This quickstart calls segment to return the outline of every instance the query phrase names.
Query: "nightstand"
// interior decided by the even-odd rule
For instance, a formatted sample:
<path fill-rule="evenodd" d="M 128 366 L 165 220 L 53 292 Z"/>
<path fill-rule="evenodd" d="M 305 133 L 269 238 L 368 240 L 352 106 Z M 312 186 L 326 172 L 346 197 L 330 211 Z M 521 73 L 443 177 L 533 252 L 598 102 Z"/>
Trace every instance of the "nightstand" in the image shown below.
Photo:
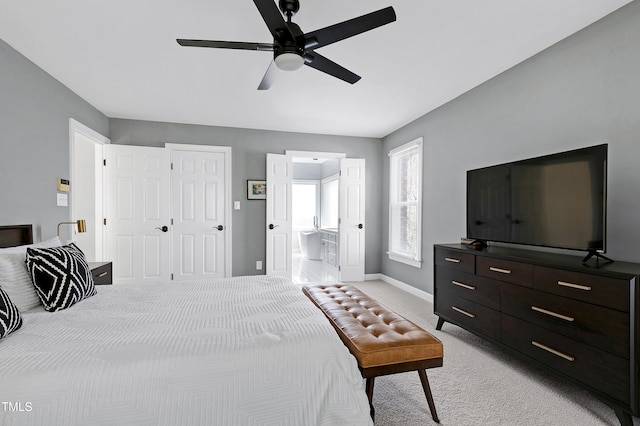
<path fill-rule="evenodd" d="M 88 262 L 94 281 L 95 285 L 112 285 L 112 262 Z"/>

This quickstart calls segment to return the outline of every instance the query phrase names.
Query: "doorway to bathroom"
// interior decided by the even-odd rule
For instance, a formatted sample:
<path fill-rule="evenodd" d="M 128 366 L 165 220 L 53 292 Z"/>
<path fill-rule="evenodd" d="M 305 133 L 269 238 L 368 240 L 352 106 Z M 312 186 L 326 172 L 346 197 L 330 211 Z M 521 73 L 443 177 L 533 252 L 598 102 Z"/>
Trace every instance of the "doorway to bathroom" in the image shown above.
<path fill-rule="evenodd" d="M 322 265 L 324 271 L 330 274 L 322 280 L 334 281 L 331 275 L 341 282 L 350 282 L 363 281 L 365 277 L 365 186 L 366 166 L 364 158 L 347 158 L 344 153 L 296 151 L 285 150 L 285 154 L 266 153 L 266 179 L 267 189 L 266 210 L 266 274 L 293 277 L 292 257 L 293 235 L 292 205 L 293 201 L 292 186 L 294 178 L 294 163 L 298 170 L 303 169 L 306 179 L 299 174 L 295 177 L 300 180 L 320 180 L 320 214 L 318 226 L 307 230 L 310 234 L 316 231 L 320 232 Z M 336 160 L 334 170 L 338 171 L 336 180 L 332 175 L 314 175 L 310 177 L 306 174 L 319 167 L 330 167 L 328 160 Z M 331 187 L 336 188 L 338 202 L 332 203 L 323 201 Z M 338 213 L 332 215 L 338 220 L 332 226 L 328 206 L 338 204 Z M 296 243 L 300 245 L 299 235 Z"/>
<path fill-rule="evenodd" d="M 333 159 L 311 158 L 294 158 L 292 164 L 292 239 L 291 243 L 292 251 L 292 278 L 294 282 L 303 283 L 337 281 L 339 276 L 337 264 L 339 246 L 337 241 L 338 235 L 339 170 L 340 166 L 339 160 Z"/>

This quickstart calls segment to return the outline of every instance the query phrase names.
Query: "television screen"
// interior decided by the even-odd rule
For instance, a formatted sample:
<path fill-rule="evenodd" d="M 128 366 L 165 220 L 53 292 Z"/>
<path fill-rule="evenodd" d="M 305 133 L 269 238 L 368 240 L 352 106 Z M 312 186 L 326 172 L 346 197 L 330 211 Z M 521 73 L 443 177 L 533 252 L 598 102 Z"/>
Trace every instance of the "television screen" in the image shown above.
<path fill-rule="evenodd" d="M 605 251 L 607 152 L 607 144 L 473 170 L 467 171 L 467 239 L 593 251 Z"/>

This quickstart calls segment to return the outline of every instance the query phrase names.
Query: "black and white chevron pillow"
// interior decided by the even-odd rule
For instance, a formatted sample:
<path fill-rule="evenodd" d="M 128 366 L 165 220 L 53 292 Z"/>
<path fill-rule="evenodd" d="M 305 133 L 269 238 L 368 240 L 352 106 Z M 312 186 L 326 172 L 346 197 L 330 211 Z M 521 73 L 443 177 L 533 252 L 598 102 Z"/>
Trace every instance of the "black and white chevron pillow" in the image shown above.
<path fill-rule="evenodd" d="M 19 311 L 9 298 L 6 292 L 0 286 L 0 339 L 5 337 L 22 326 L 23 322 L 22 317 Z"/>
<path fill-rule="evenodd" d="M 73 243 L 65 246 L 49 248 L 27 248 L 26 265 L 37 293 L 47 311 L 53 312 L 65 309 L 82 300 L 96 294 L 94 281 L 86 259 L 83 253 L 75 244 Z"/>

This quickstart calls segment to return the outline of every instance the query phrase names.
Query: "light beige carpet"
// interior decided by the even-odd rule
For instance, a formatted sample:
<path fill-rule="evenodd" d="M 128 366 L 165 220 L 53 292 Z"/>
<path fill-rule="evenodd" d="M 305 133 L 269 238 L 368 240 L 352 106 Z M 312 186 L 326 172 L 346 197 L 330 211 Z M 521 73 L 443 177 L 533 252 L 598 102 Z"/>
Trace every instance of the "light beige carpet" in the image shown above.
<path fill-rule="evenodd" d="M 442 341 L 445 349 L 444 366 L 427 371 L 438 414 L 442 425 L 463 426 L 508 425 L 534 426 L 538 425 L 585 426 L 620 425 L 613 410 L 577 386 L 556 377 L 552 374 L 531 366 L 492 344 L 456 326 L 446 323 L 440 332 L 435 330 L 437 318 L 433 313 L 433 304 L 381 281 L 368 281 L 355 284 L 360 289 L 386 306 L 419 325 Z M 374 390 L 375 426 L 400 425 L 404 426 L 433 424 L 417 372 L 377 377 Z M 640 425 L 640 419 L 634 418 L 634 425 Z"/>

